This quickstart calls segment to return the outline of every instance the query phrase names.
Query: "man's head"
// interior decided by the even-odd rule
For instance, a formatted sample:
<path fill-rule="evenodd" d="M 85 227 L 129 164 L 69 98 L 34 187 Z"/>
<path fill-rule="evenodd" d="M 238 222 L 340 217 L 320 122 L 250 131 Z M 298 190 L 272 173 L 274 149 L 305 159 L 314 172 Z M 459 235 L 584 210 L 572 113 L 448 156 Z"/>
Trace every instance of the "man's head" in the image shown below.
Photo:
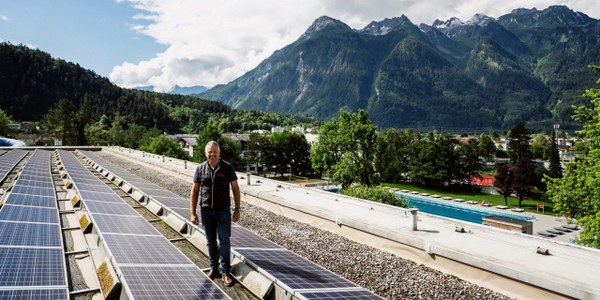
<path fill-rule="evenodd" d="M 220 148 L 218 143 L 214 141 L 210 141 L 206 144 L 205 149 L 205 155 L 210 165 L 214 167 L 215 166 L 219 163 L 220 153 Z"/>

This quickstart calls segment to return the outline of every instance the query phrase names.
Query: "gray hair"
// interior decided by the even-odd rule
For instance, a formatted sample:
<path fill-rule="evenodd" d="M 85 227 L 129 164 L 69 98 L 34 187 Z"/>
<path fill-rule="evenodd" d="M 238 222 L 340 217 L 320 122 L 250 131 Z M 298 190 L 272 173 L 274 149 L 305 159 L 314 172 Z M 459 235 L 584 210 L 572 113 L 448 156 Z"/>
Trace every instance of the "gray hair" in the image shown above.
<path fill-rule="evenodd" d="M 210 147 L 216 147 L 220 152 L 220 147 L 218 143 L 216 141 L 212 140 L 208 142 L 205 147 L 205 150 Z"/>

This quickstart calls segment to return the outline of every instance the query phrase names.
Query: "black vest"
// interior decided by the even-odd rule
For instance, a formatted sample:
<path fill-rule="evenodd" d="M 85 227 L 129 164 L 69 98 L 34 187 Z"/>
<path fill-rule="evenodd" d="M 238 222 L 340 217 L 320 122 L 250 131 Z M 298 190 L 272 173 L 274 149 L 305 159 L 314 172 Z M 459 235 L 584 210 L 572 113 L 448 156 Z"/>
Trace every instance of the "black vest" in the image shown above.
<path fill-rule="evenodd" d="M 199 196 L 200 207 L 203 208 L 219 209 L 230 208 L 230 182 L 238 179 L 233 168 L 228 162 L 221 160 L 216 168 L 213 171 L 207 161 L 200 164 L 197 168 L 194 177 L 194 182 L 200 183 Z"/>

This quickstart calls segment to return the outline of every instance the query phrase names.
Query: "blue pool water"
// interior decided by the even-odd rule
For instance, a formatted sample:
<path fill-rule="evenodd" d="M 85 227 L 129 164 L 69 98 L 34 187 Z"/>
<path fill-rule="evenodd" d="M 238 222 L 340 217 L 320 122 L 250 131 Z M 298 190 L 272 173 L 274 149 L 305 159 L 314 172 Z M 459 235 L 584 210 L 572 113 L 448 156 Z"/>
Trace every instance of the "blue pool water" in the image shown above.
<path fill-rule="evenodd" d="M 526 216 L 522 216 L 503 212 L 499 212 L 473 207 L 446 202 L 446 200 L 433 200 L 422 197 L 411 195 L 397 194 L 396 193 L 397 198 L 403 196 L 404 202 L 408 202 L 409 207 L 414 207 L 423 212 L 436 215 L 470 222 L 480 224 L 482 224 L 483 218 L 489 216 L 493 215 L 507 217 L 519 220 L 526 221 L 533 219 L 532 217 Z"/>

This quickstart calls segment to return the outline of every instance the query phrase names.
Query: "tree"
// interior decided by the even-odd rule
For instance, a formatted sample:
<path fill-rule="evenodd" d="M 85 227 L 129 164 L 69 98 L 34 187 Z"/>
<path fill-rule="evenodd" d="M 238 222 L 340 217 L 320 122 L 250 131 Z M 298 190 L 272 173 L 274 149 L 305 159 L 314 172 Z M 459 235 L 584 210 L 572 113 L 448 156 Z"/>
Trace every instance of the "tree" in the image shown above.
<path fill-rule="evenodd" d="M 513 187 L 513 173 L 509 165 L 497 165 L 496 169 L 496 173 L 494 182 L 494 186 L 497 187 L 500 193 L 504 198 L 506 207 L 508 205 L 508 198 L 513 192 L 512 185 Z"/>
<path fill-rule="evenodd" d="M 557 143 L 554 135 L 551 135 L 550 139 L 549 160 L 549 165 L 548 176 L 552 178 L 558 178 L 562 177 L 563 172 Z"/>
<path fill-rule="evenodd" d="M 489 135 L 483 134 L 482 133 L 479 137 L 477 145 L 479 156 L 485 158 L 488 162 L 492 161 L 497 152 L 497 148 L 492 139 Z"/>
<path fill-rule="evenodd" d="M 456 151 L 458 155 L 458 168 L 454 169 L 456 170 L 455 178 L 460 180 L 461 179 L 466 179 L 471 185 L 471 178 L 476 177 L 481 179 L 481 173 L 483 165 L 480 157 L 478 154 L 478 141 L 475 139 L 469 139 L 467 143 L 463 143 L 458 145 Z"/>
<path fill-rule="evenodd" d="M 455 179 L 459 179 L 456 175 L 460 173 L 459 156 L 456 150 L 458 141 L 450 135 L 436 132 L 431 132 L 418 140 L 413 144 L 412 153 L 408 168 L 408 175 L 413 180 L 428 186 L 441 187 L 450 184 Z"/>
<path fill-rule="evenodd" d="M 120 146 L 127 147 L 127 138 L 125 134 L 125 127 L 127 124 L 125 117 L 120 115 L 116 115 L 112 123 L 111 127 L 108 133 L 108 137 L 111 144 Z"/>
<path fill-rule="evenodd" d="M 10 128 L 7 126 L 10 124 L 10 120 L 9 118 L 6 114 L 4 110 L 0 109 L 0 136 L 7 136 L 10 132 Z"/>
<path fill-rule="evenodd" d="M 375 162 L 375 168 L 377 173 L 380 174 L 382 182 L 396 183 L 404 179 L 408 171 L 408 162 L 410 158 L 410 151 L 412 143 L 418 138 L 418 134 L 410 130 L 387 129 L 378 134 Z"/>
<path fill-rule="evenodd" d="M 85 129 L 88 124 L 92 123 L 91 117 L 92 115 L 90 108 L 87 104 L 83 104 L 80 108 L 75 116 L 74 123 L 75 132 L 76 136 L 76 145 L 87 145 L 88 141 L 85 133 Z"/>
<path fill-rule="evenodd" d="M 582 245 L 595 248 L 600 248 L 600 211 L 597 211 L 595 214 L 587 215 L 581 218 L 579 222 L 584 225 L 582 230 L 577 238 L 577 242 Z"/>
<path fill-rule="evenodd" d="M 551 145 L 549 144 L 548 140 L 545 135 L 541 134 L 537 134 L 533 136 L 533 141 L 531 144 L 532 159 L 537 159 L 548 160 L 549 156 L 549 149 Z"/>
<path fill-rule="evenodd" d="M 264 157 L 266 142 L 266 138 L 264 135 L 260 135 L 256 133 L 250 133 L 248 142 L 246 144 L 246 148 L 244 153 L 244 157 L 246 164 L 251 165 L 255 165 L 257 173 L 260 177 L 260 170 L 259 165 L 264 164 Z"/>
<path fill-rule="evenodd" d="M 85 134 L 87 141 L 89 145 L 107 145 L 109 140 L 108 133 L 104 126 L 99 123 L 90 123 L 85 128 Z"/>
<path fill-rule="evenodd" d="M 562 178 L 545 177 L 548 188 L 547 195 L 554 203 L 554 210 L 577 220 L 583 228 L 576 242 L 591 247 L 600 248 L 600 89 L 593 88 L 586 91 L 583 96 L 591 101 L 592 108 L 584 105 L 576 107 L 573 118 L 583 124 L 583 129 L 578 132 L 584 137 L 583 147 L 586 151 L 585 156 L 567 165 Z M 595 71 L 600 73 L 600 66 L 589 66 Z M 596 82 L 600 84 L 600 79 Z"/>
<path fill-rule="evenodd" d="M 365 110 L 360 110 L 356 113 L 351 113 L 344 110 L 340 110 L 338 117 L 327 122 L 319 129 L 319 140 L 313 148 L 311 156 L 313 168 L 320 171 L 325 171 L 333 181 L 341 183 L 343 188 L 345 188 L 356 182 L 366 186 L 372 186 L 378 182 L 374 169 L 376 134 L 375 126 L 368 118 L 368 114 Z"/>
<path fill-rule="evenodd" d="M 43 126 L 48 133 L 53 137 L 61 140 L 63 145 L 76 145 L 78 134 L 75 121 L 77 118 L 77 110 L 71 101 L 64 99 L 60 99 L 44 116 Z"/>
<path fill-rule="evenodd" d="M 513 183 L 512 187 L 518 199 L 518 204 L 520 208 L 525 197 L 528 197 L 536 183 L 536 179 L 535 168 L 531 161 L 532 155 L 529 142 L 530 138 L 528 130 L 523 123 L 519 123 L 512 128 L 509 135 L 509 154 L 511 161 L 511 168 L 513 175 Z"/>
<path fill-rule="evenodd" d="M 310 172 L 310 146 L 302 134 L 288 130 L 284 130 L 284 131 L 272 133 L 268 138 L 267 146 L 265 150 L 265 164 L 283 177 L 285 173 L 296 174 L 306 174 Z"/>
<path fill-rule="evenodd" d="M 189 160 L 190 158 L 186 151 L 182 148 L 180 146 L 176 141 L 169 137 L 165 135 L 160 135 L 153 138 L 146 144 L 140 146 L 139 150 L 166 156 L 180 159 L 185 160 Z"/>

